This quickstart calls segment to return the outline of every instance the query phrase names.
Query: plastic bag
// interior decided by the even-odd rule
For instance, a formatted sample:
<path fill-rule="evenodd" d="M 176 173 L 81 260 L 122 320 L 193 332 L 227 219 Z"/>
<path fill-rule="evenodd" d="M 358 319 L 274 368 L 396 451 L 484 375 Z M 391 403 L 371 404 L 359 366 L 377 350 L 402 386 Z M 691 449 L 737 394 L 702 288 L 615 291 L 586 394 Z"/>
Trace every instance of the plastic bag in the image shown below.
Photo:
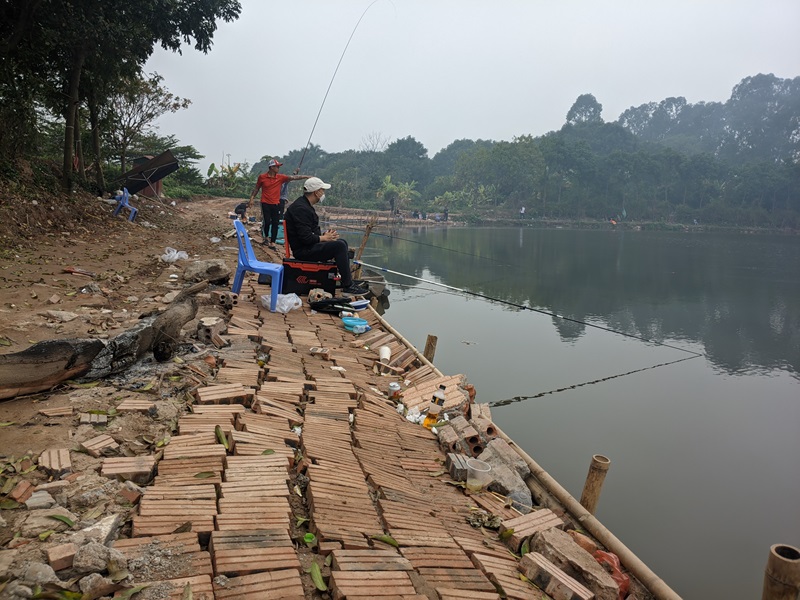
<path fill-rule="evenodd" d="M 299 308 L 302 306 L 302 302 L 298 295 L 294 293 L 288 294 L 277 294 L 276 311 L 285 314 L 291 310 Z"/>
<path fill-rule="evenodd" d="M 621 600 L 627 596 L 630 586 L 630 577 L 621 571 L 621 564 L 617 555 L 613 553 L 600 550 L 593 552 L 593 556 L 598 562 L 609 570 L 612 578 L 619 587 L 619 593 L 618 598 Z"/>
<path fill-rule="evenodd" d="M 160 257 L 161 261 L 168 263 L 173 263 L 180 259 L 188 260 L 188 254 L 184 251 L 178 251 L 175 249 L 167 247 L 164 254 Z"/>

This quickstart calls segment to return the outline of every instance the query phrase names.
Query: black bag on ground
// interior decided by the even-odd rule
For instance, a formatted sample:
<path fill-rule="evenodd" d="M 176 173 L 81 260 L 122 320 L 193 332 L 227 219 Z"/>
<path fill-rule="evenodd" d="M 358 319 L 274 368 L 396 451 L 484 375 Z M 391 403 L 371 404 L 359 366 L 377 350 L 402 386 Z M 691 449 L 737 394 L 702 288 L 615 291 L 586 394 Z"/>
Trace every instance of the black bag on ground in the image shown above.
<path fill-rule="evenodd" d="M 324 299 L 312 302 L 309 303 L 310 308 L 318 312 L 326 313 L 337 314 L 343 310 L 355 310 L 347 301 L 344 301 L 340 298 L 331 298 L 329 299 Z"/>

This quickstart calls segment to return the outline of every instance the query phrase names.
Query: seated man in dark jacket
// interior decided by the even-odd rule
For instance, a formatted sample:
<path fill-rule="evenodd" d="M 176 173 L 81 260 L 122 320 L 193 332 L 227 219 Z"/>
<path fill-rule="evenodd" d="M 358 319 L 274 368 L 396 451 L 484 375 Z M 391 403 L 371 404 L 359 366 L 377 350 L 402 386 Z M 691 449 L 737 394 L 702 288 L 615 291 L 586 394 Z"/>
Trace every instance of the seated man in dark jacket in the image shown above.
<path fill-rule="evenodd" d="M 349 294 L 362 295 L 367 293 L 368 288 L 354 283 L 351 275 L 347 241 L 339 238 L 339 233 L 331 228 L 322 234 L 319 225 L 319 219 L 314 206 L 325 199 L 325 191 L 332 186 L 315 177 L 311 177 L 304 182 L 304 195 L 295 200 L 285 211 L 285 221 L 286 235 L 293 254 L 298 260 L 320 262 L 334 259 L 340 274 L 342 291 Z"/>

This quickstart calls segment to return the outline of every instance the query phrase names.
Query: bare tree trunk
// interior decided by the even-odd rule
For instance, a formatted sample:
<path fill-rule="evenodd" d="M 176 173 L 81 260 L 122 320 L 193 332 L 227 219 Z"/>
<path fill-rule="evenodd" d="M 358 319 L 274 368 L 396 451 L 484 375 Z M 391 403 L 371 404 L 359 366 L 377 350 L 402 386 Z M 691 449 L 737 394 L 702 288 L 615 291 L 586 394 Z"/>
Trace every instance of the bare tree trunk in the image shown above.
<path fill-rule="evenodd" d="M 75 104 L 75 130 L 76 152 L 78 161 L 78 175 L 81 183 L 85 184 L 86 180 L 86 174 L 84 157 L 82 139 L 82 132 L 80 110 L 80 104 Z"/>
<path fill-rule="evenodd" d="M 95 160 L 95 181 L 98 188 L 98 193 L 102 193 L 106 190 L 101 158 L 101 149 L 99 127 L 99 117 L 97 103 L 94 88 L 89 90 L 88 102 L 93 152 Z"/>
<path fill-rule="evenodd" d="M 66 126 L 65 131 L 63 163 L 63 186 L 65 191 L 70 192 L 72 188 L 73 178 L 73 165 L 75 134 L 75 117 L 76 113 L 75 108 L 79 101 L 79 88 L 83 65 L 84 65 L 87 51 L 84 45 L 81 48 L 77 49 L 73 58 L 69 81 L 68 98 L 68 104 L 65 111 Z"/>

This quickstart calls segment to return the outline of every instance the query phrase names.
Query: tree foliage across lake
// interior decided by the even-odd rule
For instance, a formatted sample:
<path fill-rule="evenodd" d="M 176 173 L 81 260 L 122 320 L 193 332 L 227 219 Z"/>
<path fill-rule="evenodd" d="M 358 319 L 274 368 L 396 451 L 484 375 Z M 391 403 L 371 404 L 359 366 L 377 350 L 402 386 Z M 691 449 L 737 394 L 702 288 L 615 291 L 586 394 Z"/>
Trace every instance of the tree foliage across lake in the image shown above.
<path fill-rule="evenodd" d="M 412 137 L 395 140 L 382 148 L 330 153 L 313 144 L 304 155 L 303 170 L 332 182 L 331 201 L 350 206 L 424 212 L 448 212 L 477 220 L 489 212 L 515 216 L 524 205 L 527 218 L 564 219 L 612 219 L 616 221 L 691 223 L 754 227 L 800 228 L 800 78 L 780 79 L 770 74 L 742 79 L 727 102 L 688 104 L 684 98 L 672 98 L 628 109 L 614 122 L 603 122 L 601 105 L 592 94 L 582 94 L 568 111 L 562 128 L 539 137 L 521 135 L 510 141 L 456 140 L 431 158 L 424 146 Z M 302 149 L 280 157 L 291 168 L 301 163 Z M 252 168 L 252 177 L 266 170 L 266 157 Z"/>
<path fill-rule="evenodd" d="M 334 184 L 329 201 L 346 206 L 423 213 L 444 213 L 477 222 L 489 215 L 515 216 L 524 205 L 527 219 L 595 219 L 800 228 L 800 77 L 787 79 L 761 74 L 742 79 L 726 102 L 690 103 L 680 96 L 629 108 L 614 122 L 603 121 L 601 103 L 590 93 L 581 94 L 566 112 L 563 128 L 537 137 L 522 133 L 510 141 L 458 139 L 431 157 L 422 143 L 410 136 L 389 140 L 378 133 L 368 134 L 360 149 L 329 154 L 316 144 L 279 157 L 289 171 L 302 164 L 302 172 L 318 175 Z M 194 165 L 202 157 L 193 146 L 170 135 L 160 136 L 150 127 L 161 113 L 187 108 L 191 100 L 172 97 L 159 74 L 144 74 L 143 66 L 157 45 L 178 52 L 186 43 L 205 53 L 211 48 L 217 21 L 234 21 L 242 11 L 239 0 L 205 0 L 194 2 L 83 0 L 11 0 L 0 5 L 0 177 L 15 178 L 20 161 L 54 164 L 65 190 L 79 186 L 106 192 L 132 156 L 173 150 L 182 168 L 163 182 L 166 193 L 179 198 L 206 192 L 245 197 L 270 156 L 252 166 L 227 160 L 202 174 Z"/>

